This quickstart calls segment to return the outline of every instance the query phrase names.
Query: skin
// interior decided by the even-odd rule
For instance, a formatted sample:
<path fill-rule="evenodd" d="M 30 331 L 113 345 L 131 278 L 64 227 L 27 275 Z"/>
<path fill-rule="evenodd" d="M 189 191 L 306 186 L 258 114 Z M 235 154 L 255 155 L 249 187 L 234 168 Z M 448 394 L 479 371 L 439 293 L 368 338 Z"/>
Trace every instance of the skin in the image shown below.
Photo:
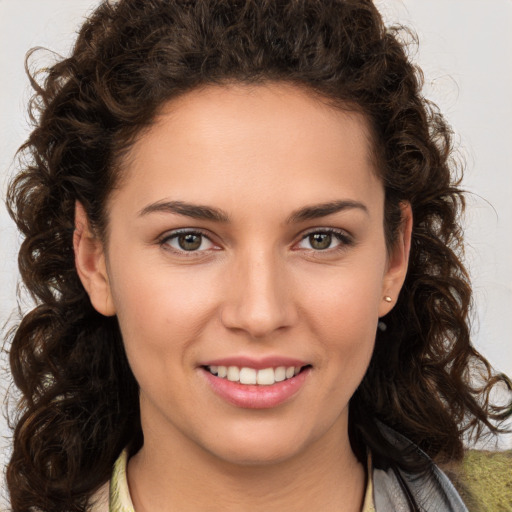
<path fill-rule="evenodd" d="M 378 319 L 390 311 L 406 276 L 410 240 L 411 208 L 403 206 L 403 227 L 391 252 L 386 250 L 383 224 L 384 190 L 371 158 L 371 142 L 363 115 L 336 110 L 299 88 L 276 83 L 256 86 L 236 85 L 195 90 L 165 105 L 153 126 L 138 138 L 124 164 L 121 186 L 110 196 L 107 247 L 94 233 L 81 206 L 77 203 L 75 245 L 77 270 L 96 310 L 105 315 L 117 315 L 130 364 L 140 387 L 141 416 L 145 440 L 143 448 L 128 462 L 128 481 L 137 512 L 153 510 L 263 511 L 274 510 L 361 510 L 365 484 L 365 471 L 352 452 L 348 438 L 348 402 L 365 374 L 372 354 Z M 295 357 L 312 365 L 303 386 L 293 397 L 277 407 L 262 409 L 237 408 L 214 393 L 204 378 L 201 362 L 227 356 L 269 356 Z M 192 218 L 160 206 L 173 200 L 220 209 L 230 218 L 224 221 Z M 289 219 L 295 212 L 306 207 L 339 201 L 350 202 L 339 211 L 311 219 Z M 205 233 L 198 251 L 181 250 L 173 230 L 186 228 Z M 337 230 L 343 239 L 332 236 L 328 249 L 319 250 L 308 235 L 328 229 Z"/>

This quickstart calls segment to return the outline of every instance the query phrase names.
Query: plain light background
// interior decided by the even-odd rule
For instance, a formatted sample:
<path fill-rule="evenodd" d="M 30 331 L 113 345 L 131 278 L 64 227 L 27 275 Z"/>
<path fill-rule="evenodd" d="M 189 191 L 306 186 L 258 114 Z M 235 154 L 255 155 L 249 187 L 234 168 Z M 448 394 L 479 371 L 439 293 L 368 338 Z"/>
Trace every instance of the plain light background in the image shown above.
<path fill-rule="evenodd" d="M 471 192 L 466 223 L 467 261 L 473 280 L 477 310 L 474 327 L 474 342 L 496 368 L 512 376 L 512 349 L 510 324 L 512 317 L 512 63 L 512 0 L 377 0 L 377 4 L 387 21 L 393 23 L 400 22 L 412 27 L 419 36 L 420 43 L 418 51 L 412 49 L 415 61 L 422 67 L 425 77 L 425 95 L 438 103 L 454 130 L 459 151 L 466 161 L 464 187 Z M 98 4 L 97 0 L 0 0 L 0 183 L 3 200 L 8 177 L 12 175 L 15 150 L 25 141 L 28 132 L 27 101 L 31 93 L 24 71 L 24 54 L 33 46 L 42 46 L 67 56 L 82 18 Z M 16 260 L 18 236 L 2 204 L 0 211 L 0 326 L 11 325 L 15 319 L 17 275 Z M 4 466 L 8 456 L 9 432 L 4 419 L 0 419 L 0 469 Z M 0 396 L 5 395 L 9 382 L 4 353 L 0 359 Z M 501 440 L 501 447 L 512 446 L 511 440 Z M 3 485 L 3 475 L 0 475 L 0 490 Z"/>

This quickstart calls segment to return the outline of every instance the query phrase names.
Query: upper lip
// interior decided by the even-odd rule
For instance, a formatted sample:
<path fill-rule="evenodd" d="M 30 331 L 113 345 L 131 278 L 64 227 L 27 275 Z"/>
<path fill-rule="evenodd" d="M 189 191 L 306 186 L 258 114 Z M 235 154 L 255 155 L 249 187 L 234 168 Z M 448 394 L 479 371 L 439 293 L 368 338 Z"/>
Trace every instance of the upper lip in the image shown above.
<path fill-rule="evenodd" d="M 274 368 L 281 367 L 300 367 L 307 366 L 309 363 L 296 358 L 281 356 L 268 356 L 260 358 L 257 358 L 245 356 L 230 356 L 206 361 L 201 363 L 200 366 L 235 366 L 240 368 L 245 367 L 256 369 Z"/>

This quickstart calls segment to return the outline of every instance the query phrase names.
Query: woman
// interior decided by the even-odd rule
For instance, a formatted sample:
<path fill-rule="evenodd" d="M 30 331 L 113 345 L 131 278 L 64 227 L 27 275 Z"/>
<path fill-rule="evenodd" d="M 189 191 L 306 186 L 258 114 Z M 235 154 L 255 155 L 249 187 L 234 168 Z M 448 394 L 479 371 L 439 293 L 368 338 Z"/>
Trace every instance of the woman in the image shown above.
<path fill-rule="evenodd" d="M 507 411 L 493 408 L 488 399 L 492 386 L 508 379 L 493 375 L 487 361 L 471 346 L 468 323 L 471 289 L 460 257 L 463 196 L 451 171 L 450 132 L 441 115 L 421 97 L 418 72 L 408 60 L 396 34 L 386 30 L 373 4 L 367 1 L 312 0 L 272 2 L 125 0 L 102 4 L 82 28 L 72 55 L 49 69 L 43 86 L 33 80 L 40 120 L 23 149 L 32 159 L 11 184 L 8 205 L 24 237 L 19 266 L 25 283 L 40 305 L 23 319 L 12 341 L 11 366 L 15 382 L 23 394 L 7 476 L 13 510 L 109 510 L 184 510 L 373 510 L 466 510 L 459 495 L 435 464 L 461 460 L 465 433 L 498 432 Z"/>

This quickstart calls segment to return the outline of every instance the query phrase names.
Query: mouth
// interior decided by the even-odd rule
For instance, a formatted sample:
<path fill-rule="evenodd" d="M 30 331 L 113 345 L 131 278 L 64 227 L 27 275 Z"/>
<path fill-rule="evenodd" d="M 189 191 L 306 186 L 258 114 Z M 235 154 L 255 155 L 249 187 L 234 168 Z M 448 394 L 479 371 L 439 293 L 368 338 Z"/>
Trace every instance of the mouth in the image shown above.
<path fill-rule="evenodd" d="M 252 409 L 267 409 L 277 407 L 288 402 L 298 395 L 305 386 L 312 369 L 312 365 L 293 359 L 276 357 L 258 361 L 241 357 L 236 360 L 211 361 L 200 366 L 201 372 L 210 388 L 221 399 L 239 408 Z"/>
<path fill-rule="evenodd" d="M 312 365 L 298 366 L 287 366 L 269 367 L 260 369 L 244 366 L 243 367 L 235 366 L 210 365 L 202 367 L 215 377 L 244 385 L 248 385 L 271 386 L 277 383 L 283 382 L 293 378 L 311 366 Z"/>

